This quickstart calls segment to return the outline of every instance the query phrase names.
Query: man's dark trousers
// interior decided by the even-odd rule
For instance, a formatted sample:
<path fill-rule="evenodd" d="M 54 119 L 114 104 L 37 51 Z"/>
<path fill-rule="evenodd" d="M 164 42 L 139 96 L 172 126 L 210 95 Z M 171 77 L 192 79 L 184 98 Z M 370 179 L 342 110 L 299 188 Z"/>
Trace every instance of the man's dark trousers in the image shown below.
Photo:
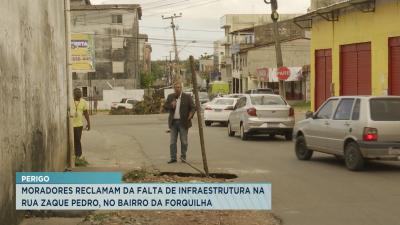
<path fill-rule="evenodd" d="M 83 128 L 83 127 L 74 127 L 74 140 L 75 152 L 75 156 L 79 157 L 83 154 L 82 153 L 81 139 Z"/>
<path fill-rule="evenodd" d="M 170 138 L 170 154 L 171 160 L 176 160 L 177 158 L 177 143 L 178 133 L 180 138 L 181 144 L 181 158 L 186 160 L 186 154 L 188 146 L 188 129 L 183 126 L 180 120 L 174 120 L 173 119 L 172 124 L 170 131 L 171 133 Z"/>

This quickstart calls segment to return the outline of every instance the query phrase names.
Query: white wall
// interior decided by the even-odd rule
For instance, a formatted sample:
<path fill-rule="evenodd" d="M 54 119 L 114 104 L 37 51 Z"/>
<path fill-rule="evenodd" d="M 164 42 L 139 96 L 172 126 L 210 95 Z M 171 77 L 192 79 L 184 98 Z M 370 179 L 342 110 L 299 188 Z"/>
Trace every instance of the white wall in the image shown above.
<path fill-rule="evenodd" d="M 127 90 L 126 90 L 122 88 L 116 88 L 113 90 L 103 90 L 103 101 L 99 101 L 98 104 L 98 109 L 103 110 L 107 109 L 108 111 L 111 107 L 112 102 L 120 102 L 122 98 L 132 98 L 136 100 L 141 101 L 143 100 L 144 91 L 143 89 Z"/>

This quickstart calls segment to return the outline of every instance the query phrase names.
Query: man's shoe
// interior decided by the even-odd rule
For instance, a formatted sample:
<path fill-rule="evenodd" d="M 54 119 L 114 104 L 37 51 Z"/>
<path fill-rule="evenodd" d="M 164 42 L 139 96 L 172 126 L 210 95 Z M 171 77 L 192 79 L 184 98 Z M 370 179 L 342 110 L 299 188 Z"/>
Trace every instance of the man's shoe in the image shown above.
<path fill-rule="evenodd" d="M 180 158 L 181 162 L 186 162 L 186 157 L 182 157 Z"/>
<path fill-rule="evenodd" d="M 175 163 L 178 161 L 176 160 L 171 160 L 166 163 L 170 164 Z"/>

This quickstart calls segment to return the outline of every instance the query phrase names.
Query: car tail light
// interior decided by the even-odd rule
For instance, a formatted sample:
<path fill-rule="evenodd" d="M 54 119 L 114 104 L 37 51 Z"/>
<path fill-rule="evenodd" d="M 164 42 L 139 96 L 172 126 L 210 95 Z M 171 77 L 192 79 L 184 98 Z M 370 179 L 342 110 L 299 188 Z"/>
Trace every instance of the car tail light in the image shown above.
<path fill-rule="evenodd" d="M 246 110 L 248 111 L 247 112 L 249 116 L 253 116 L 256 117 L 257 116 L 257 112 L 256 108 L 250 108 Z"/>
<path fill-rule="evenodd" d="M 204 109 L 207 110 L 212 110 L 212 108 L 208 106 Z"/>
<path fill-rule="evenodd" d="M 293 108 L 291 107 L 289 110 L 289 117 L 294 117 L 295 113 Z"/>
<path fill-rule="evenodd" d="M 378 139 L 378 130 L 376 128 L 372 128 L 366 127 L 364 128 L 363 139 L 365 141 L 377 141 Z"/>
<path fill-rule="evenodd" d="M 233 106 L 229 106 L 224 109 L 226 110 L 234 110 L 234 107 Z"/>

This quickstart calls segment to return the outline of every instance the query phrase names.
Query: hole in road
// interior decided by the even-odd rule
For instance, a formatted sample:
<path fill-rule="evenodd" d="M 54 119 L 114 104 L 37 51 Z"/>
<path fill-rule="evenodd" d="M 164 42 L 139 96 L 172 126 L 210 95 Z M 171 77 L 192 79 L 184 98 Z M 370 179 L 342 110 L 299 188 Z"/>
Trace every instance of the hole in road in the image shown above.
<path fill-rule="evenodd" d="M 160 176 L 170 176 L 187 177 L 205 177 L 201 174 L 193 173 L 173 172 L 162 172 L 161 171 Z M 224 173 L 209 173 L 209 175 L 211 178 L 222 179 L 234 179 L 238 178 L 238 176 L 234 174 Z"/>

